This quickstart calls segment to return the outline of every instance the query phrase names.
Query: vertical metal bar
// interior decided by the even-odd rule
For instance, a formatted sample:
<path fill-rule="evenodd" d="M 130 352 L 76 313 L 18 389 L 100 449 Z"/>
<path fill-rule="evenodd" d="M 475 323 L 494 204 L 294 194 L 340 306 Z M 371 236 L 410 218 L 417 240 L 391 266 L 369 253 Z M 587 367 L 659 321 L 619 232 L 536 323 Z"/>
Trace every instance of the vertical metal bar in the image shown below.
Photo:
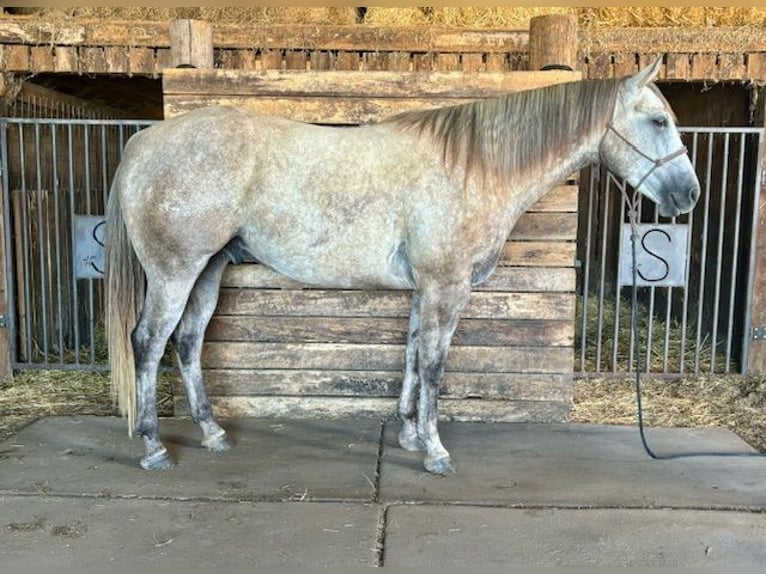
<path fill-rule="evenodd" d="M 593 225 L 594 195 L 594 188 L 597 184 L 597 167 L 592 167 L 590 171 L 588 190 L 587 214 L 585 244 L 585 254 L 583 264 L 582 295 L 581 304 L 581 322 L 580 329 L 581 333 L 580 342 L 580 372 L 584 373 L 586 369 L 586 352 L 588 344 L 588 315 L 589 293 L 591 262 L 591 237 Z"/>
<path fill-rule="evenodd" d="M 723 163 L 720 190 L 721 194 L 719 212 L 719 225 L 716 249 L 716 264 L 714 290 L 713 317 L 713 323 L 711 335 L 711 349 L 710 370 L 711 374 L 716 372 L 716 349 L 718 342 L 718 330 L 720 306 L 721 280 L 723 263 L 722 259 L 723 253 L 724 236 L 726 231 L 725 224 L 726 203 L 729 162 L 730 133 L 724 133 L 724 144 Z"/>
<path fill-rule="evenodd" d="M 752 308 L 755 273 L 757 245 L 757 233 L 759 221 L 760 205 L 760 188 L 764 176 L 762 164 L 762 159 L 766 151 L 766 146 L 764 140 L 765 130 L 758 130 L 758 146 L 752 203 L 751 207 L 752 219 L 751 225 L 748 264 L 748 273 L 746 293 L 745 310 L 741 364 L 743 373 L 749 372 L 749 351 L 752 334 Z"/>
<path fill-rule="evenodd" d="M 738 282 L 739 257 L 738 255 L 739 249 L 743 191 L 744 179 L 744 171 L 746 140 L 746 134 L 742 133 L 739 144 L 738 166 L 736 184 L 736 197 L 734 225 L 734 234 L 732 244 L 732 265 L 729 295 L 729 304 L 727 320 L 726 350 L 725 353 L 725 373 L 730 372 L 731 366 L 731 356 L 733 340 L 735 299 Z"/>
<path fill-rule="evenodd" d="M 647 326 L 646 330 L 647 334 L 645 351 L 644 356 L 644 366 L 647 373 L 651 371 L 653 335 L 654 325 L 654 315 L 656 296 L 656 287 L 652 284 L 649 288 L 649 308 L 647 314 Z M 653 221 L 655 224 L 659 222 L 658 204 L 652 204 L 653 217 Z"/>
<path fill-rule="evenodd" d="M 26 151 L 24 142 L 25 138 L 24 124 L 19 124 L 19 138 L 20 172 L 21 176 L 20 187 L 21 220 L 24 286 L 23 301 L 25 332 L 25 359 L 27 363 L 32 363 L 32 337 L 31 304 L 30 284 L 31 284 L 29 255 L 30 251 L 29 245 L 30 241 L 29 236 L 29 222 L 27 198 L 28 192 L 26 182 Z"/>
<path fill-rule="evenodd" d="M 604 313 L 603 315 L 604 306 L 606 263 L 608 228 L 607 224 L 608 220 L 609 200 L 610 196 L 609 189 L 609 179 L 610 175 L 607 172 L 602 180 L 606 185 L 600 190 L 602 194 L 602 202 L 603 208 L 601 222 L 602 229 L 601 248 L 600 276 L 599 283 L 597 329 L 596 356 L 595 360 L 596 368 L 596 372 L 601 372 L 602 335 L 603 331 Z"/>
<path fill-rule="evenodd" d="M 73 133 L 74 123 L 67 123 L 67 159 L 69 186 L 69 205 L 70 235 L 73 239 L 76 235 L 74 217 L 76 212 L 75 199 L 74 150 L 74 135 Z M 79 297 L 77 279 L 76 274 L 73 267 L 71 274 L 71 287 L 72 317 L 74 348 L 74 364 L 81 365 L 79 315 Z"/>
<path fill-rule="evenodd" d="M 85 159 L 84 165 L 86 208 L 86 215 L 93 215 L 92 205 L 91 168 L 91 144 L 90 140 L 91 136 L 90 125 L 84 122 L 84 138 L 83 142 L 84 146 L 84 151 L 83 155 Z M 88 363 L 91 365 L 95 364 L 95 352 L 94 295 L 93 280 L 87 279 L 88 293 L 88 323 L 89 351 Z"/>
<path fill-rule="evenodd" d="M 7 296 L 7 327 L 9 331 L 9 352 L 12 365 L 16 365 L 19 361 L 17 346 L 16 297 L 16 287 L 13 258 L 12 227 L 12 212 L 10 188 L 8 146 L 8 121 L 0 118 L 0 143 L 2 158 L 2 178 L 3 192 L 5 249 L 6 253 L 5 262 L 5 285 Z"/>
<path fill-rule="evenodd" d="M 54 203 L 54 221 L 56 237 L 54 241 L 55 249 L 56 281 L 56 325 L 57 341 L 59 357 L 59 364 L 63 364 L 65 360 L 64 332 L 62 294 L 63 290 L 62 279 L 62 259 L 60 235 L 61 231 L 60 205 L 59 192 L 60 194 L 58 171 L 58 157 L 57 124 L 53 123 L 51 129 L 52 168 Z"/>
<path fill-rule="evenodd" d="M 697 306 L 696 345 L 694 359 L 694 374 L 699 373 L 700 367 L 700 359 L 702 324 L 703 317 L 707 252 L 708 234 L 710 207 L 712 202 L 711 191 L 711 186 L 714 134 L 710 133 L 708 140 L 705 192 L 705 208 L 703 218 L 702 247 L 701 249 L 699 298 Z"/>
<path fill-rule="evenodd" d="M 614 309 L 615 317 L 613 331 L 612 372 L 618 372 L 619 363 L 619 350 L 621 299 L 621 288 L 618 284 L 615 290 Z M 622 249 L 622 232 L 621 228 L 625 217 L 625 202 L 622 195 L 622 189 L 625 185 L 625 181 L 619 182 L 611 174 L 608 176 L 610 183 L 610 188 L 613 181 L 617 187 L 621 187 L 618 195 L 620 208 L 619 216 L 616 221 L 617 229 L 618 244 L 617 253 L 621 253 Z M 631 342 L 629 346 L 629 356 L 632 357 L 632 330 L 631 332 Z M 610 218 L 604 217 L 606 227 Z M 629 370 L 632 363 L 632 359 L 629 359 Z M 600 306 L 603 307 L 603 300 Z"/>
<path fill-rule="evenodd" d="M 689 282 L 691 274 L 691 252 L 693 240 L 694 220 L 694 210 L 688 214 L 688 223 L 690 234 L 687 245 L 686 260 L 687 262 L 683 295 L 681 315 L 681 337 L 679 359 L 679 373 L 683 374 L 685 370 L 686 357 L 685 359 L 686 349 L 687 325 L 689 306 Z M 699 146 L 699 133 L 694 131 L 692 141 L 692 151 L 691 155 L 693 166 L 697 172 L 697 158 Z"/>
<path fill-rule="evenodd" d="M 34 126 L 34 146 L 36 175 L 37 233 L 39 263 L 39 286 L 41 310 L 41 333 L 43 362 L 47 364 L 49 360 L 48 306 L 48 285 L 47 260 L 45 240 L 46 223 L 45 218 L 45 208 L 43 198 L 42 168 L 41 157 L 40 123 L 36 122 Z"/>

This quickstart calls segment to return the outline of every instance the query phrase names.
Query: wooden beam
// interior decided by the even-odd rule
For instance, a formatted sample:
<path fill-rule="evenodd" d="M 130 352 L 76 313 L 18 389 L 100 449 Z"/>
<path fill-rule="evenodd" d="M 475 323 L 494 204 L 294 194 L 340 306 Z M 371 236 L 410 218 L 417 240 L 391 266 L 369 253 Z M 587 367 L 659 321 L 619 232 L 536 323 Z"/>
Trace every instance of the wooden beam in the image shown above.
<path fill-rule="evenodd" d="M 14 377 L 12 368 L 13 360 L 11 352 L 11 341 L 8 321 L 9 301 L 9 295 L 7 286 L 12 279 L 7 276 L 6 271 L 7 255 L 6 251 L 5 234 L 0 232 L 0 317 L 2 317 L 2 324 L 0 324 L 0 387 Z M 3 194 L 0 194 L 0 216 L 4 217 L 5 211 L 9 206 L 4 205 Z"/>
<path fill-rule="evenodd" d="M 578 48 L 577 21 L 575 16 L 562 14 L 550 14 L 532 18 L 530 22 L 529 61 L 529 70 L 540 70 L 550 66 L 565 66 L 572 70 L 578 69 Z"/>
<path fill-rule="evenodd" d="M 447 28 L 401 27 L 333 26 L 296 25 L 250 26 L 223 23 L 214 25 L 213 44 L 218 48 L 267 48 L 326 50 L 432 52 L 468 52 L 501 53 L 527 51 L 528 31 L 486 30 L 464 30 Z M 21 19 L 3 18 L 0 22 L 0 43 L 35 45 L 108 45 L 170 47 L 170 24 L 166 22 L 127 20 L 79 20 L 75 22 L 47 22 L 43 19 Z"/>
<path fill-rule="evenodd" d="M 752 244 L 754 249 L 754 265 L 752 285 L 752 298 L 750 306 L 750 323 L 745 326 L 747 330 L 744 336 L 749 337 L 749 348 L 744 371 L 751 373 L 762 374 L 766 373 L 766 180 L 762 177 L 760 184 L 760 196 L 757 201 L 758 211 L 754 215 L 757 219 L 754 239 Z M 766 148 L 763 148 L 761 160 L 761 174 L 766 173 Z M 760 114 L 766 118 L 766 113 Z M 764 105 L 762 101 L 761 105 L 762 109 Z"/>
<path fill-rule="evenodd" d="M 213 25 L 202 20 L 186 20 L 176 20 L 170 23 L 171 65 L 175 67 L 190 67 L 208 69 L 214 68 Z"/>

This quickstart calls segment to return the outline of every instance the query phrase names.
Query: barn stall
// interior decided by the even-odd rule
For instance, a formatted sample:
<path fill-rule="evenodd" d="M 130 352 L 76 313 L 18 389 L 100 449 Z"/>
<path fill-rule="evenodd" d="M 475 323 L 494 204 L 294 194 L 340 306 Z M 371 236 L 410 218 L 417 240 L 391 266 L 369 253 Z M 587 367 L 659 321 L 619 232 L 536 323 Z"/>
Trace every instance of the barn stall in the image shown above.
<path fill-rule="evenodd" d="M 125 106 L 102 106 L 114 117 L 125 113 L 159 116 L 155 102 L 164 100 L 167 115 L 212 99 L 241 101 L 252 98 L 269 111 L 301 113 L 304 120 L 351 124 L 375 119 L 404 105 L 433 105 L 460 98 L 480 97 L 511 86 L 508 79 L 533 67 L 529 31 L 485 30 L 385 27 L 290 25 L 247 27 L 235 24 L 186 23 L 186 30 L 199 30 L 192 45 L 174 36 L 170 22 L 62 22 L 46 27 L 31 19 L 9 18 L 5 39 L 6 85 L 15 89 L 18 72 L 36 69 L 36 89 L 46 89 L 54 100 L 67 82 L 81 86 L 82 102 L 93 106 L 92 84 L 78 75 L 87 72 L 104 81 L 95 92 L 103 100 L 134 82 L 136 94 Z M 218 314 L 211 325 L 206 353 L 209 385 L 219 404 L 237 412 L 280 412 L 284 409 L 319 409 L 328 412 L 389 412 L 397 391 L 406 309 L 402 293 L 319 293 L 281 282 L 254 264 L 230 269 Z M 555 205 L 539 206 L 509 240 L 506 256 L 527 247 L 519 259 L 508 258 L 495 277 L 505 285 L 475 294 L 490 305 L 463 323 L 445 380 L 445 410 L 454 416 L 544 420 L 566 416 L 573 372 L 587 375 L 590 368 L 574 347 L 581 332 L 573 311 L 583 298 L 583 270 L 590 258 L 584 250 L 582 203 L 578 230 L 576 195 L 562 187 L 551 200 Z M 682 115 L 678 102 L 690 101 L 689 83 L 701 82 L 729 90 L 717 96 L 738 105 L 746 98 L 751 122 L 762 122 L 758 83 L 764 75 L 762 36 L 732 29 L 706 31 L 704 43 L 694 30 L 599 30 L 598 35 L 580 29 L 568 48 L 571 66 L 588 78 L 632 73 L 660 52 L 666 53 L 662 88 L 681 92 L 673 106 Z M 29 348 L 29 360 L 8 359 L 14 368 L 66 366 L 55 346 L 57 322 L 47 320 L 48 355 L 40 352 L 39 318 L 29 318 L 24 346 Z M 80 319 L 86 348 L 79 367 L 104 368 L 98 353 L 98 318 Z M 185 44 L 206 52 L 215 70 L 174 70 Z M 558 222 L 556 236 L 540 236 L 533 219 Z M 92 299 L 72 306 L 99 308 L 98 280 L 77 294 L 93 292 Z M 311 351 L 302 365 L 294 361 L 300 349 Z M 567 72 L 548 71 L 548 80 L 566 78 Z M 35 174 L 24 177 L 25 190 L 35 187 Z M 743 264 L 739 270 L 746 285 L 752 269 Z M 209 93 L 212 77 L 224 92 Z M 377 324 L 379 339 L 371 339 L 369 325 Z M 38 299 L 54 309 L 52 295 Z M 744 337 L 751 327 L 741 326 L 736 336 Z M 455 77 L 438 84 L 439 74 Z M 748 313 L 740 301 L 736 315 Z M 37 162 L 28 160 L 26 167 L 33 172 Z M 327 321 L 324 316 L 352 315 Z M 592 370 L 624 369 L 609 365 Z M 24 82 L 19 93 L 22 99 L 27 96 Z M 26 267 L 45 270 L 41 262 Z M 15 302 L 25 302 L 17 289 Z"/>

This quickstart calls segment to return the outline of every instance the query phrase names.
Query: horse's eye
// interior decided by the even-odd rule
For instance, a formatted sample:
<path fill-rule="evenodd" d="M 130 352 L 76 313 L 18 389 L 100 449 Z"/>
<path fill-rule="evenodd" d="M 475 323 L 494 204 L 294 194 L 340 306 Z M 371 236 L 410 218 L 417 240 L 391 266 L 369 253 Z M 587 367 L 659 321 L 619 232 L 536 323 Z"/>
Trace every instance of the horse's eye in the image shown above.
<path fill-rule="evenodd" d="M 668 124 L 668 120 L 666 116 L 662 115 L 660 116 L 656 116 L 652 118 L 652 121 L 654 125 L 660 128 L 665 128 Z"/>

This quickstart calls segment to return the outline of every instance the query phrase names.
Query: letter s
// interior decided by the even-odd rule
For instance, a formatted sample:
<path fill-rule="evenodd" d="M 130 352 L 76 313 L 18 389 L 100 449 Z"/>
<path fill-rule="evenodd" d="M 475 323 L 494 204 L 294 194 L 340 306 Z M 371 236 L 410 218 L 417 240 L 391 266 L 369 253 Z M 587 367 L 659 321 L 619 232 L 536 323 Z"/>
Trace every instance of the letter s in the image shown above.
<path fill-rule="evenodd" d="M 636 270 L 641 279 L 648 282 L 656 282 L 661 281 L 667 278 L 669 274 L 670 268 L 667 260 L 647 247 L 646 242 L 646 237 L 653 233 L 659 233 L 667 239 L 668 243 L 672 243 L 672 240 L 670 236 L 666 231 L 659 229 L 652 229 L 643 234 L 641 241 L 641 245 L 645 252 L 661 262 L 665 269 L 664 273 L 659 277 L 651 278 L 644 276 L 640 269 Z"/>

